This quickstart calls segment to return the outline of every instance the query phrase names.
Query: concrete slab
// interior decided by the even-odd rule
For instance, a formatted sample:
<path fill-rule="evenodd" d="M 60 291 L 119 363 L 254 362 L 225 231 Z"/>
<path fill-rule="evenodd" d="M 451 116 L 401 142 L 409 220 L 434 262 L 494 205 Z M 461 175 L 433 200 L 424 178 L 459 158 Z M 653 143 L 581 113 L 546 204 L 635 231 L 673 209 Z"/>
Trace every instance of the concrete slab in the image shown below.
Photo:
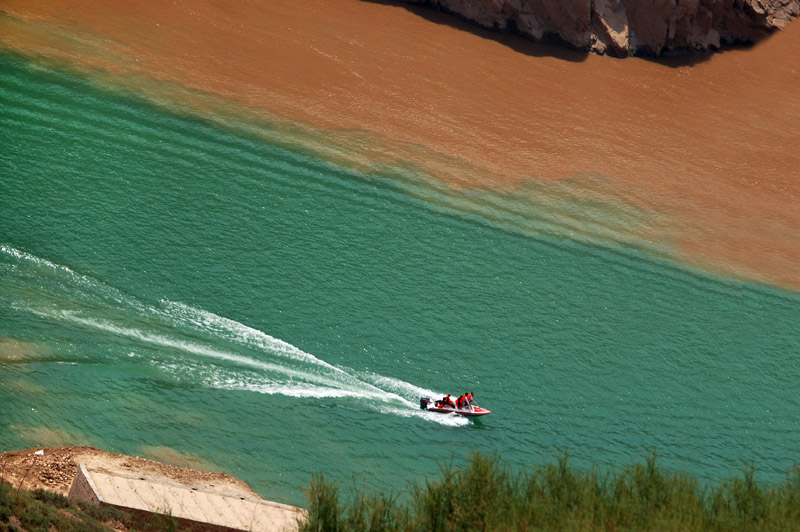
<path fill-rule="evenodd" d="M 236 495 L 178 483 L 169 480 L 115 471 L 91 469 L 81 463 L 69 496 L 124 508 L 167 515 L 183 520 L 226 528 L 256 532 L 292 532 L 297 530 L 297 520 L 306 515 L 302 509 L 257 498 Z"/>

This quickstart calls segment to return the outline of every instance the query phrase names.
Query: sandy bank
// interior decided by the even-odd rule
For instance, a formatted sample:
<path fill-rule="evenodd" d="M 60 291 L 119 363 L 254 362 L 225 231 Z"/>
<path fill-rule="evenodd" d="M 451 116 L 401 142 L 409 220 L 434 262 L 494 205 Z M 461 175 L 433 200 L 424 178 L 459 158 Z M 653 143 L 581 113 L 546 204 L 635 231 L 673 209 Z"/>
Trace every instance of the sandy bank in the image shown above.
<path fill-rule="evenodd" d="M 13 486 L 29 490 L 41 488 L 66 496 L 80 464 L 82 463 L 93 469 L 135 473 L 209 489 L 214 489 L 245 497 L 259 497 L 246 483 L 226 473 L 205 472 L 194 469 L 173 466 L 141 458 L 117 454 L 86 446 L 35 448 L 25 450 L 13 451 L 0 454 L 0 469 L 5 480 Z M 34 453 L 39 450 L 43 450 L 45 454 L 38 456 Z"/>
<path fill-rule="evenodd" d="M 12 486 L 30 490 L 40 488 L 83 501 L 115 507 L 149 523 L 158 514 L 167 514 L 178 520 L 180 528 L 202 531 L 243 530 L 266 532 L 290 532 L 298 529 L 298 520 L 304 518 L 305 512 L 299 508 L 263 500 L 242 481 L 224 473 L 214 473 L 172 466 L 149 460 L 112 453 L 89 447 L 49 447 L 10 452 L 0 455 L 0 479 Z"/>

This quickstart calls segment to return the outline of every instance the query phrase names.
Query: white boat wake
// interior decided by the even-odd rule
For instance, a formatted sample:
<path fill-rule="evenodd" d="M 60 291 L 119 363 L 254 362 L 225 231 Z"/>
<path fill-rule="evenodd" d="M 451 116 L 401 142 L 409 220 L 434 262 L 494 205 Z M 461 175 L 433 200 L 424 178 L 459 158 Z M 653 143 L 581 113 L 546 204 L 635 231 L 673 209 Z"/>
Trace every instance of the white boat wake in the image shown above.
<path fill-rule="evenodd" d="M 377 412 L 405 417 L 417 417 L 445 425 L 460 426 L 469 422 L 464 418 L 431 413 L 419 409 L 418 397 L 442 395 L 437 392 L 419 387 L 407 382 L 366 371 L 344 369 L 328 363 L 282 340 L 242 323 L 184 303 L 162 300 L 155 304 L 148 304 L 97 279 L 6 245 L 0 245 L 0 264 L 5 282 L 0 290 L 0 301 L 6 300 L 9 306 L 48 320 L 80 327 L 100 335 L 97 341 L 109 343 L 109 352 L 124 339 L 124 346 L 117 346 L 127 356 L 140 358 L 177 380 L 220 390 L 237 390 L 299 398 L 349 398 Z M 35 277 L 38 283 L 23 282 Z M 37 285 L 37 291 L 31 291 L 31 284 Z M 24 286 L 26 294 L 18 294 Z"/>

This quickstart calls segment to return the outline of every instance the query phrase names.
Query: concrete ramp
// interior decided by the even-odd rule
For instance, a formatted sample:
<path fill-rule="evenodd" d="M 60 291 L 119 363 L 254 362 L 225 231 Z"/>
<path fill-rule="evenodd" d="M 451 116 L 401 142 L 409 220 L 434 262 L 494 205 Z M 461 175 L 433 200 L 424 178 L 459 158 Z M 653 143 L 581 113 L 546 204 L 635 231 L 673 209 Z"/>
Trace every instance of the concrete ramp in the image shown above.
<path fill-rule="evenodd" d="M 257 498 L 234 495 L 157 478 L 101 469 L 95 470 L 81 464 L 69 492 L 69 497 L 112 506 L 129 511 L 168 515 L 192 529 L 208 531 L 219 530 L 244 530 L 256 532 L 292 532 L 298 530 L 297 520 L 304 518 L 305 513 L 302 509 Z"/>

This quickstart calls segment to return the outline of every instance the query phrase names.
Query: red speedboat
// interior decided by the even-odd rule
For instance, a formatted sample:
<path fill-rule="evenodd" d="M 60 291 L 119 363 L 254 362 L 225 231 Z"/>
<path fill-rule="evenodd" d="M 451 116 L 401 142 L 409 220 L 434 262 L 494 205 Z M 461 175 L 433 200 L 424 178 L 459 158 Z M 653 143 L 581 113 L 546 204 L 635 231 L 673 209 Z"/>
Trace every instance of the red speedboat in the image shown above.
<path fill-rule="evenodd" d="M 463 416 L 474 417 L 491 414 L 491 411 L 480 407 L 476 405 L 470 405 L 464 408 L 457 408 L 453 406 L 444 404 L 440 401 L 433 401 L 428 397 L 422 397 L 420 400 L 420 409 L 441 413 L 452 413 Z"/>

